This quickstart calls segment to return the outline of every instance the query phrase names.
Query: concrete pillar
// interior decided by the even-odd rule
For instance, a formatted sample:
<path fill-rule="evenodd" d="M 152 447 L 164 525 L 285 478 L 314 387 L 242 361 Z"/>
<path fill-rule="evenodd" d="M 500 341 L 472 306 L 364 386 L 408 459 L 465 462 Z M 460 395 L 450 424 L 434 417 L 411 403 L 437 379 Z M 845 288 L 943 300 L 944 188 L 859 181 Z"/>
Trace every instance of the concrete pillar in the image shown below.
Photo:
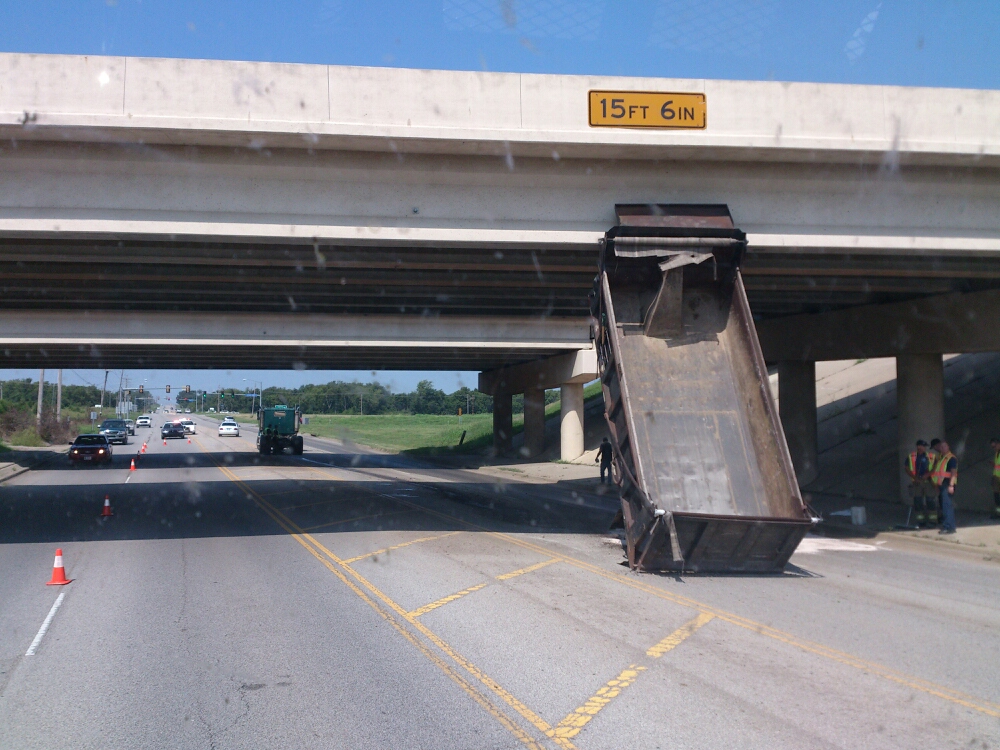
<path fill-rule="evenodd" d="M 493 397 L 493 425 L 494 449 L 498 455 L 508 453 L 512 448 L 512 437 L 513 433 L 512 422 L 512 396 L 509 392 L 497 391 Z"/>
<path fill-rule="evenodd" d="M 801 487 L 815 480 L 818 475 L 818 448 L 815 361 L 782 361 L 778 367 L 779 413 L 798 483 Z"/>
<path fill-rule="evenodd" d="M 943 365 L 941 354 L 917 354 L 896 356 L 897 382 L 898 448 L 898 469 L 900 480 L 900 497 L 905 503 L 910 501 L 908 489 L 909 481 L 905 474 L 904 463 L 909 453 L 914 450 L 915 443 L 919 438 L 929 442 L 934 438 L 945 439 Z"/>
<path fill-rule="evenodd" d="M 584 400 L 583 391 L 584 387 L 582 383 L 570 383 L 561 385 L 561 407 L 560 430 L 561 460 L 566 461 L 573 461 L 584 453 Z"/>
<path fill-rule="evenodd" d="M 541 388 L 529 388 L 524 392 L 524 447 L 523 452 L 526 456 L 533 457 L 537 456 L 544 452 L 545 446 L 545 390 Z"/>

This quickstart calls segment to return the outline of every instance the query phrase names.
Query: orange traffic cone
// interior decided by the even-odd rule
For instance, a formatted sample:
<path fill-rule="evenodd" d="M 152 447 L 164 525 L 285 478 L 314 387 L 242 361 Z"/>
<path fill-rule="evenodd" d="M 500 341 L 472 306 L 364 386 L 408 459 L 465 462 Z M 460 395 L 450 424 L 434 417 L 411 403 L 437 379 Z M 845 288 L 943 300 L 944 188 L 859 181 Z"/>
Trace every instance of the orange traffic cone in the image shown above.
<path fill-rule="evenodd" d="M 55 555 L 52 578 L 46 585 L 66 585 L 72 581 L 66 578 L 61 549 L 57 549 Z"/>
<path fill-rule="evenodd" d="M 136 470 L 135 459 L 136 458 L 132 458 L 130 467 L 130 471 L 134 471 Z"/>
<path fill-rule="evenodd" d="M 142 444 L 141 453 L 145 454 L 147 450 L 147 443 L 145 442 Z"/>
<path fill-rule="evenodd" d="M 165 447 L 167 446 L 167 442 L 165 438 L 163 441 L 164 448 Z"/>
<path fill-rule="evenodd" d="M 190 438 L 188 438 L 187 441 L 188 444 L 192 444 L 190 443 L 192 442 Z"/>
<path fill-rule="evenodd" d="M 106 495 L 103 508 L 101 515 L 103 517 L 109 517 L 113 515 L 112 510 L 110 503 L 109 495 Z"/>

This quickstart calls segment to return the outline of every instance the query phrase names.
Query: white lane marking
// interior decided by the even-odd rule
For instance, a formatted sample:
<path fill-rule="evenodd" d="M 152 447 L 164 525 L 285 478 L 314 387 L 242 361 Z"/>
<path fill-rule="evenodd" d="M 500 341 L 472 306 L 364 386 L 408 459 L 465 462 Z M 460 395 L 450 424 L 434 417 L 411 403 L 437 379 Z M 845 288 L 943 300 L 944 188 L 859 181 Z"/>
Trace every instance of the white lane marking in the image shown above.
<path fill-rule="evenodd" d="M 311 463 L 330 468 L 341 468 L 341 467 L 331 464 L 321 462 L 302 457 L 300 457 L 300 460 Z"/>
<path fill-rule="evenodd" d="M 36 650 L 47 631 L 53 619 L 65 596 L 65 592 L 61 592 L 58 596 L 36 635 L 25 654 L 25 656 L 31 656 L 35 654 Z"/>
<path fill-rule="evenodd" d="M 878 551 L 878 547 L 870 544 L 863 544 L 840 539 L 811 536 L 806 536 L 800 543 L 795 553 L 810 554 L 817 554 L 821 552 L 832 551 L 865 552 L 871 552 Z"/>

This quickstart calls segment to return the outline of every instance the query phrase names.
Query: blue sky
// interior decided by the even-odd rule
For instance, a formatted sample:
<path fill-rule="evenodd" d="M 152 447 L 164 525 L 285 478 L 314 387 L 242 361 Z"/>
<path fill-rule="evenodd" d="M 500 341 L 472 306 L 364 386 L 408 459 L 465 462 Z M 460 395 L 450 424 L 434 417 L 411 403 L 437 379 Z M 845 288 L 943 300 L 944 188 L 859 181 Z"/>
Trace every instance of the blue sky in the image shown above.
<path fill-rule="evenodd" d="M 230 0 L 40 0 L 17 3 L 5 0 L 0 17 L 1 51 L 204 58 L 495 71 L 780 80 L 1000 89 L 1000 5 L 999 1 L 853 0 L 410 0 L 403 2 L 328 0 L 261 2 Z M 362 373 L 309 372 L 253 373 L 220 371 L 208 373 L 128 373 L 138 378 L 210 388 L 240 384 L 244 377 L 282 386 L 339 379 L 379 380 L 406 391 L 426 376 L 447 390 L 476 383 L 475 373 Z M 66 382 L 99 381 L 104 372 L 80 370 L 79 376 L 67 373 Z M 0 371 L 0 378 L 38 376 L 33 371 Z"/>
<path fill-rule="evenodd" d="M 14 2 L 6 1 L 0 26 L 0 49 L 7 51 L 185 57 L 525 72 L 577 73 L 784 80 L 994 88 L 1000 83 L 1000 3 L 993 1 L 868 0 L 436 0 L 378 1 L 312 0 L 273 2 L 226 0 L 94 0 Z"/>

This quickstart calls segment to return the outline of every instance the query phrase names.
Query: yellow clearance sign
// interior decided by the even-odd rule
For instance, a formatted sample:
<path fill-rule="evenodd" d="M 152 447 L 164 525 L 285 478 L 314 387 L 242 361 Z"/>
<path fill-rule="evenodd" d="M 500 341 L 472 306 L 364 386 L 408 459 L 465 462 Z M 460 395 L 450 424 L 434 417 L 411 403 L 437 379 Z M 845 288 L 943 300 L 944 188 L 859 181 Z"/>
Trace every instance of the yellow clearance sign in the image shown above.
<path fill-rule="evenodd" d="M 707 105 L 705 94 L 660 92 L 612 91 L 589 91 L 589 124 L 594 127 L 607 127 L 679 129 L 705 129 L 707 124 Z"/>

